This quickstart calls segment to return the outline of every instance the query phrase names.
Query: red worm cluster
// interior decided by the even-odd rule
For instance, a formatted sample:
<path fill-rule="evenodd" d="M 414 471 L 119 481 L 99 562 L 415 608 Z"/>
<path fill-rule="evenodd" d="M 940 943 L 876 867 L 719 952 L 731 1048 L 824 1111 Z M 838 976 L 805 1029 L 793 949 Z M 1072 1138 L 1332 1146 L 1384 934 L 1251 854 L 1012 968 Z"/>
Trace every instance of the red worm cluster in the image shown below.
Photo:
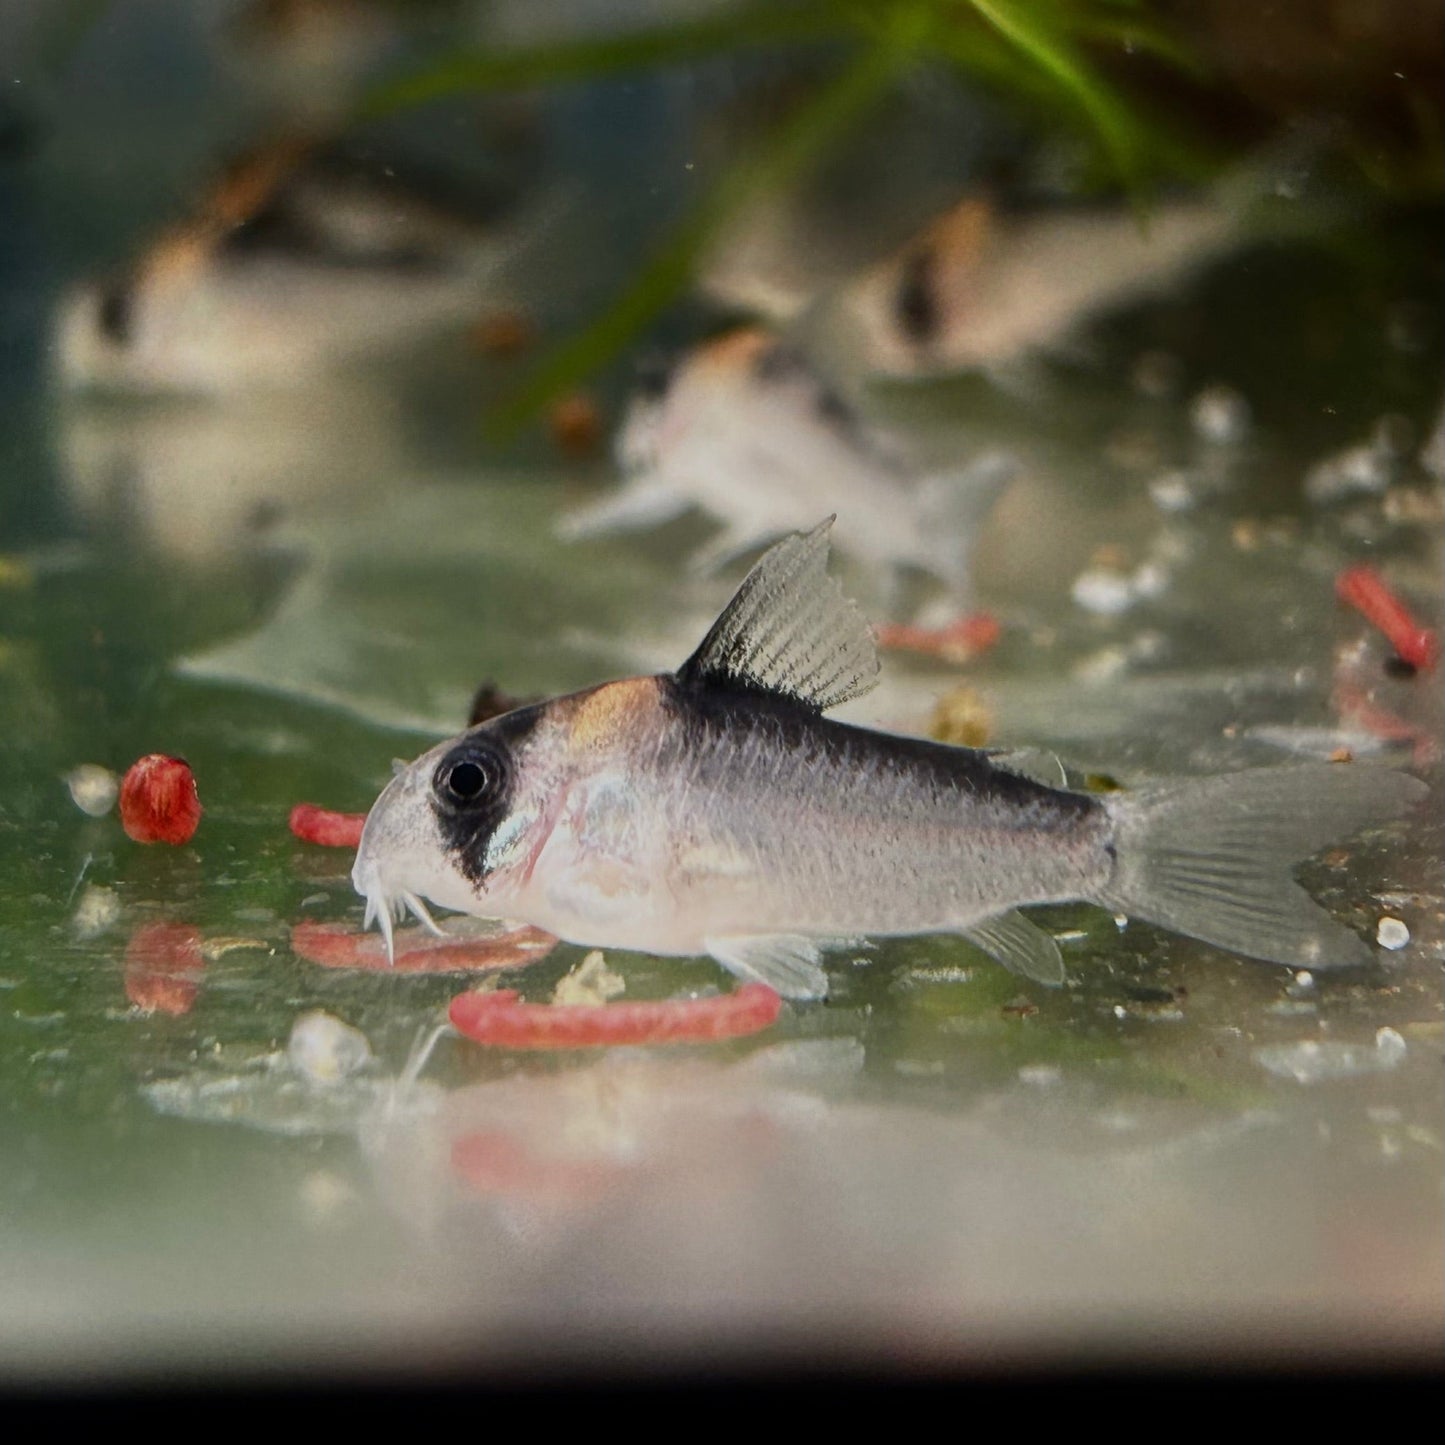
<path fill-rule="evenodd" d="M 194 776 L 189 766 L 183 759 L 154 754 L 140 759 L 129 768 L 122 781 L 119 797 L 119 812 L 124 831 L 135 841 L 146 844 L 161 842 L 173 845 L 185 844 L 194 835 L 202 813 Z"/>
<path fill-rule="evenodd" d="M 1421 671 L 1432 670 L 1439 658 L 1439 645 L 1437 632 L 1422 625 L 1376 570 L 1364 564 L 1345 569 L 1336 579 L 1335 590 L 1339 599 L 1359 612 L 1384 635 L 1402 661 Z"/>
<path fill-rule="evenodd" d="M 383 939 L 376 933 L 360 933 L 345 926 L 308 921 L 292 925 L 291 948 L 301 958 L 325 968 L 414 973 L 472 972 L 520 967 L 542 959 L 556 947 L 558 939 L 543 931 L 528 926 L 490 936 L 442 938 L 418 931 L 397 932 L 394 964 L 389 961 Z"/>
<path fill-rule="evenodd" d="M 452 1000 L 449 1019 L 458 1031 L 477 1042 L 508 1048 L 534 1050 L 721 1040 L 756 1033 L 774 1023 L 781 1009 L 781 996 L 762 983 L 747 983 L 731 994 L 694 1000 L 672 1000 L 599 1005 L 540 1005 L 523 1003 L 515 991 L 468 992 Z"/>
<path fill-rule="evenodd" d="M 291 811 L 289 818 L 290 832 L 303 841 L 323 846 L 355 849 L 359 846 L 366 815 L 336 812 L 305 802 L 296 805 Z"/>
<path fill-rule="evenodd" d="M 882 623 L 874 626 L 875 637 L 879 646 L 886 649 L 913 651 L 957 663 L 966 661 L 997 644 L 1002 630 L 997 619 L 990 613 L 974 613 L 941 627 L 932 628 L 898 623 Z"/>

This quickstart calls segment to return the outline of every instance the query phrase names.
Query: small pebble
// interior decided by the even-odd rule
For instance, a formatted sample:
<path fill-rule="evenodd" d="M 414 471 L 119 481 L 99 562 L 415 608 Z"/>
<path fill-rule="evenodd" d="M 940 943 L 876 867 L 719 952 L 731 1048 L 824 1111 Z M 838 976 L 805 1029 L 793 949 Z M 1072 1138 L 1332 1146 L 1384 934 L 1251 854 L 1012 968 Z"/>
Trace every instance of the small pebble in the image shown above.
<path fill-rule="evenodd" d="M 1217 444 L 1228 444 L 1240 442 L 1248 434 L 1251 423 L 1251 408 L 1242 394 L 1227 385 L 1215 384 L 1199 392 L 1191 401 L 1189 412 L 1191 424 L 1196 434 L 1204 441 Z"/>
<path fill-rule="evenodd" d="M 108 813 L 114 805 L 119 792 L 119 781 L 114 773 L 105 767 L 94 764 L 81 764 L 66 775 L 65 780 L 72 800 L 81 811 L 93 817 L 101 817 Z"/>
<path fill-rule="evenodd" d="M 287 1046 L 287 1056 L 292 1066 L 309 1080 L 316 1083 L 333 1083 L 356 1073 L 368 1063 L 371 1057 L 369 1042 L 363 1033 L 324 1011 L 314 1010 L 301 1015 L 294 1023 Z"/>
<path fill-rule="evenodd" d="M 1386 950 L 1397 951 L 1404 948 L 1410 941 L 1411 936 L 1408 926 L 1400 919 L 1390 916 L 1384 916 L 1378 921 L 1376 935 L 1378 944 Z"/>

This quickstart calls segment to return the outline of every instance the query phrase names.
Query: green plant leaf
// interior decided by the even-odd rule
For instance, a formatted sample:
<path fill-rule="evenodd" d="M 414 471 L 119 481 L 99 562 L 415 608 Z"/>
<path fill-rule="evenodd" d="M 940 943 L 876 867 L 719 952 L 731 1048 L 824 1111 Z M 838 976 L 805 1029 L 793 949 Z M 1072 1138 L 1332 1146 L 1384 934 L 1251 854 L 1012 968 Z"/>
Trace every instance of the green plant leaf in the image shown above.
<path fill-rule="evenodd" d="M 783 123 L 760 148 L 739 159 L 653 258 L 645 264 L 614 303 L 584 329 L 553 351 L 516 391 L 497 406 L 488 421 L 492 432 L 505 436 L 536 413 L 546 402 L 609 360 L 687 286 L 699 255 L 721 226 L 757 196 L 797 176 L 883 93 L 907 64 L 922 33 L 916 26 L 898 26 L 887 39 L 861 50 L 842 71 Z"/>
<path fill-rule="evenodd" d="M 672 25 L 528 47 L 464 50 L 435 65 L 379 84 L 363 101 L 359 118 L 369 119 L 459 92 L 521 88 L 579 82 L 702 59 L 731 50 L 833 40 L 850 33 L 850 27 L 838 4 L 820 3 L 785 5 L 762 3 L 733 12 Z"/>

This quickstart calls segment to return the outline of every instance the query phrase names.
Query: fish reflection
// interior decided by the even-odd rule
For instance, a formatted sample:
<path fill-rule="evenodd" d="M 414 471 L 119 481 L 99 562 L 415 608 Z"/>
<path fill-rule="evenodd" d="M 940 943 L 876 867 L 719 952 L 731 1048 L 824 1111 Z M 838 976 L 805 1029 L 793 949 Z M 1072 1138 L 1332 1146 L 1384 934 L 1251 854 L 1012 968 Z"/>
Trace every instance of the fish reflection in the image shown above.
<path fill-rule="evenodd" d="M 462 196 L 458 187 L 406 185 L 363 149 L 355 154 L 296 135 L 257 147 L 221 170 L 185 220 L 164 230 L 135 261 L 109 277 L 82 283 L 63 298 L 55 321 L 58 378 L 65 389 L 222 396 L 250 389 L 277 392 L 356 365 L 475 314 L 525 229 L 496 222 L 497 198 Z"/>

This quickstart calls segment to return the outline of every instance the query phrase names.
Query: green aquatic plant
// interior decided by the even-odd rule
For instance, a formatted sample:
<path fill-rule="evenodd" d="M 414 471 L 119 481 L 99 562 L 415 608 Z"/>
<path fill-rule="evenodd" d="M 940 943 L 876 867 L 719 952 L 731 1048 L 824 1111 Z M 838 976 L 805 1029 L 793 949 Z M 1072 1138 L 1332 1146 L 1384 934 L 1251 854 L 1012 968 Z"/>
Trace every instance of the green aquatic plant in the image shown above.
<path fill-rule="evenodd" d="M 669 25 L 519 48 L 457 51 L 420 70 L 387 80 L 368 96 L 360 114 L 368 119 L 458 93 L 577 83 L 750 51 L 821 51 L 829 71 L 808 97 L 730 165 L 600 316 L 561 343 L 500 406 L 495 420 L 506 430 L 609 360 L 686 288 L 701 254 L 723 226 L 760 195 L 797 179 L 893 88 L 919 67 L 939 67 L 1001 95 L 1052 129 L 1067 128 L 1090 143 L 1104 171 L 1125 188 L 1141 211 L 1149 183 L 1162 174 L 1177 174 L 1194 153 L 1106 74 L 1104 57 L 1143 54 L 1173 67 L 1198 72 L 1199 66 L 1179 39 L 1137 0 L 808 0 L 784 5 L 771 1 Z"/>

